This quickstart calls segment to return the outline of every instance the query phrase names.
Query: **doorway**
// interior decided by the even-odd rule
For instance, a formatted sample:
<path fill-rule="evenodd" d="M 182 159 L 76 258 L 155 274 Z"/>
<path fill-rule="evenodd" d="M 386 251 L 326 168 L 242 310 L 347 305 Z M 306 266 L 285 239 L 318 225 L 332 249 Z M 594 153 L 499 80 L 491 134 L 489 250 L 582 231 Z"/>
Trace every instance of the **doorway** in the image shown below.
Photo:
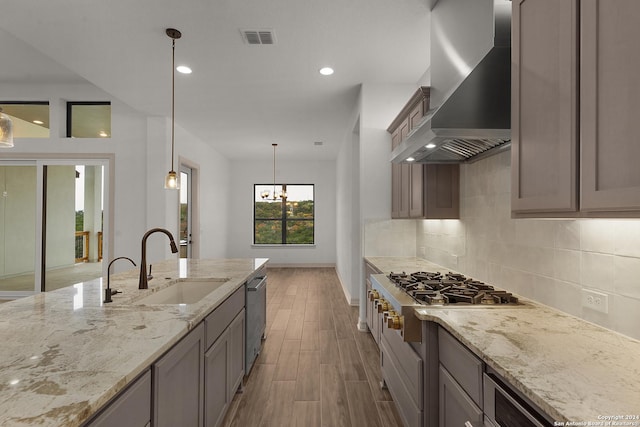
<path fill-rule="evenodd" d="M 107 196 L 109 161 L 105 159 L 77 160 L 48 159 L 44 160 L 0 160 L 0 251 L 0 299 L 11 299 L 51 290 L 102 277 L 105 271 L 103 259 L 108 252 L 107 240 L 102 237 L 108 235 L 108 203 Z"/>
<path fill-rule="evenodd" d="M 192 252 L 193 242 L 192 238 L 193 216 L 193 193 L 192 195 L 193 172 L 192 168 L 182 164 L 180 166 L 180 203 L 179 220 L 180 258 L 192 258 L 193 254 Z"/>

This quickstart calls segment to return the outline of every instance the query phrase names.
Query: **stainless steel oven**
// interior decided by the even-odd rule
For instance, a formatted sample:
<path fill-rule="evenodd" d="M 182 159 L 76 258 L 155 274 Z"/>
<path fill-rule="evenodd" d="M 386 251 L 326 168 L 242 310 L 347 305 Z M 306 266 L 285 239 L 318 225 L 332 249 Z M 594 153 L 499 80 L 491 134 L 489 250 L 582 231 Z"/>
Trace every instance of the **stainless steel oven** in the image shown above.
<path fill-rule="evenodd" d="M 490 368 L 483 378 L 485 426 L 508 427 L 542 427 L 553 426 L 553 422 L 539 409 L 525 397 L 511 387 L 494 372 Z"/>

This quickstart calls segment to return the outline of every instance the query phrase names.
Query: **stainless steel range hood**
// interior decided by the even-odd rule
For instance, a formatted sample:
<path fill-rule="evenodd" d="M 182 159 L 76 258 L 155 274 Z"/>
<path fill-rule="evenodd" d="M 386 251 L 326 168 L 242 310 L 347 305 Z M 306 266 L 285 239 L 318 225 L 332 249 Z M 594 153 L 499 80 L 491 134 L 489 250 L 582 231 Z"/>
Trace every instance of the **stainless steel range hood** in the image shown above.
<path fill-rule="evenodd" d="M 511 139 L 510 116 L 511 10 L 511 2 L 507 0 L 439 0 L 431 12 L 431 66 L 430 107 L 428 113 L 419 124 L 392 153 L 391 160 L 395 163 L 405 162 L 410 157 L 421 163 L 462 163 L 471 162 L 509 148 Z"/>

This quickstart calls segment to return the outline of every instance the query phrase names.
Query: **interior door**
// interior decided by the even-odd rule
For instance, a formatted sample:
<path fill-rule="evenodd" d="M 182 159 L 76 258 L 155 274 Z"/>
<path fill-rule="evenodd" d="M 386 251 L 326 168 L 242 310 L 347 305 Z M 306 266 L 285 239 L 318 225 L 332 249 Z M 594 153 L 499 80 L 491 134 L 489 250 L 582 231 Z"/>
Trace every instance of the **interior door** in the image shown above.
<path fill-rule="evenodd" d="M 10 299 L 21 296 L 32 294 L 35 289 L 36 278 L 37 208 L 37 170 L 35 162 L 5 161 L 0 163 L 0 299 L 5 298 Z"/>
<path fill-rule="evenodd" d="M 180 258 L 192 258 L 192 227 L 193 223 L 192 219 L 193 201 L 192 169 L 181 164 L 180 169 L 180 215 L 180 237 Z"/>

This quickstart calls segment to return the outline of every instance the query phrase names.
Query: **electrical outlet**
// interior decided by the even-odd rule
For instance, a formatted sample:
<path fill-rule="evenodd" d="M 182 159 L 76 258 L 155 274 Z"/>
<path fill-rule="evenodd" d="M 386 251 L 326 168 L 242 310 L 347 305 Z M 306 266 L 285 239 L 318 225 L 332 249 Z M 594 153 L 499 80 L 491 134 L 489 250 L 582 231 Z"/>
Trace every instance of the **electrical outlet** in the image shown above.
<path fill-rule="evenodd" d="M 598 292 L 586 289 L 582 289 L 582 306 L 603 313 L 608 314 L 608 295 L 603 293 Z"/>

